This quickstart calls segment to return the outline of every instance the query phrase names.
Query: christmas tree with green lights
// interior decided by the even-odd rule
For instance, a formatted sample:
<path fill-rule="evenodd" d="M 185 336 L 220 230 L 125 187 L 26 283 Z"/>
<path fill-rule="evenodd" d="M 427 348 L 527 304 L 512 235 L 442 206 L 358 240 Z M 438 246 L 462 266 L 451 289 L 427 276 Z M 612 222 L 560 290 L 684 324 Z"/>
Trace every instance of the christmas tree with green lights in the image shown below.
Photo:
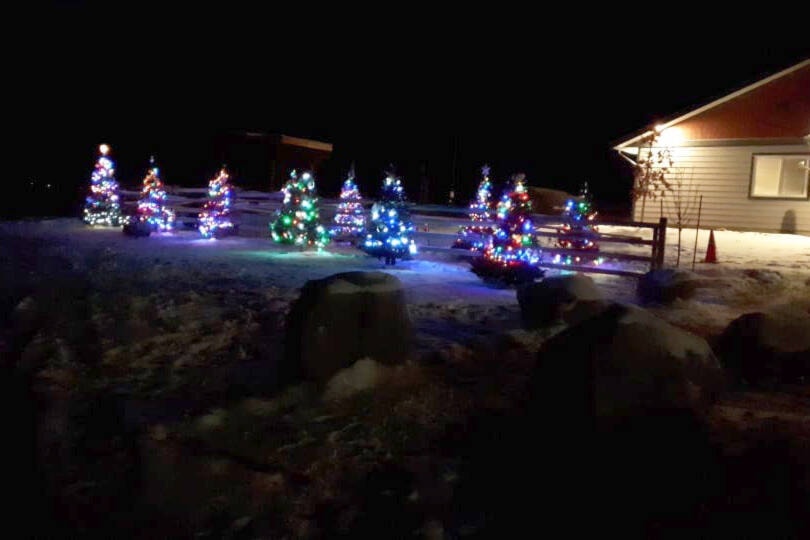
<path fill-rule="evenodd" d="M 315 179 L 311 173 L 305 172 L 299 176 L 296 170 L 292 170 L 288 181 L 283 188 L 284 197 L 282 208 L 276 213 L 276 218 L 270 225 L 271 236 L 275 242 L 305 247 L 313 246 L 321 249 L 328 244 L 330 239 L 328 232 L 321 224 L 319 218 L 318 199 L 316 194 Z"/>

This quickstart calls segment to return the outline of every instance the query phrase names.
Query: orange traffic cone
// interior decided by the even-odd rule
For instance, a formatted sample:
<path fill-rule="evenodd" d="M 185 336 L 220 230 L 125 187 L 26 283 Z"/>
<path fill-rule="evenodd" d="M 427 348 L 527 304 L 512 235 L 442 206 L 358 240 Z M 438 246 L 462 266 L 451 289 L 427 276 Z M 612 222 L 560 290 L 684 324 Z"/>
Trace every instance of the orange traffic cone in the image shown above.
<path fill-rule="evenodd" d="M 706 254 L 704 262 L 707 263 L 718 263 L 717 256 L 716 247 L 714 235 L 712 230 L 711 230 Z"/>

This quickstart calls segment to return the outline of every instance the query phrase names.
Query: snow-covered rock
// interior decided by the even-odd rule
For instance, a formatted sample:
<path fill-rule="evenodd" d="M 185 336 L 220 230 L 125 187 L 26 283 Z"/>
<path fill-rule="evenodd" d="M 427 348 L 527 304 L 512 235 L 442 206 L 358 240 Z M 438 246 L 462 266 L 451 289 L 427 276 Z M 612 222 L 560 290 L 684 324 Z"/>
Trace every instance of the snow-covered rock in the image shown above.
<path fill-rule="evenodd" d="M 761 283 L 768 284 L 777 284 L 783 280 L 783 275 L 778 271 L 767 269 L 746 269 L 741 273 L 745 276 Z"/>
<path fill-rule="evenodd" d="M 702 338 L 677 328 L 638 307 L 613 304 L 601 313 L 565 330 L 548 341 L 540 351 L 532 383 L 532 400 L 534 413 L 569 419 L 565 422 L 586 422 L 592 418 L 609 423 L 617 419 L 643 416 L 657 410 L 701 411 L 710 402 L 723 385 L 723 370 L 707 342 Z"/>
<path fill-rule="evenodd" d="M 549 326 L 562 320 L 568 324 L 575 324 L 603 310 L 606 306 L 603 295 L 592 279 L 584 274 L 574 274 L 547 278 L 540 282 L 534 283 L 518 288 L 517 297 L 524 326 L 528 328 L 540 328 Z"/>
<path fill-rule="evenodd" d="M 718 340 L 718 353 L 726 367 L 751 384 L 757 384 L 776 381 L 793 382 L 810 379 L 810 300 L 792 302 L 776 306 L 764 312 L 751 313 L 745 314 L 732 321 Z"/>
<path fill-rule="evenodd" d="M 152 231 L 151 226 L 148 222 L 133 218 L 128 220 L 126 224 L 122 227 L 122 231 L 125 235 L 135 237 L 149 237 Z"/>
<path fill-rule="evenodd" d="M 13 310 L 11 316 L 11 322 L 15 333 L 20 334 L 29 334 L 35 330 L 38 320 L 41 316 L 40 307 L 35 299 L 31 296 L 27 296 L 20 301 Z"/>
<path fill-rule="evenodd" d="M 381 272 L 345 272 L 319 280 L 308 281 L 302 289 L 300 297 L 293 305 L 288 316 L 285 340 L 285 364 L 282 376 L 301 376 L 325 382 L 338 371 L 353 364 L 358 359 L 369 357 L 380 363 L 393 364 L 403 361 L 411 351 L 413 330 L 406 307 L 402 284 L 397 277 Z"/>
<path fill-rule="evenodd" d="M 693 297 L 700 284 L 698 277 L 690 272 L 677 269 L 661 269 L 648 272 L 639 279 L 637 286 L 638 299 L 645 304 L 669 304 L 678 299 L 686 300 Z"/>
<path fill-rule="evenodd" d="M 373 388 L 381 381 L 387 368 L 386 366 L 382 366 L 370 358 L 364 358 L 359 360 L 349 367 L 339 371 L 327 382 L 323 397 L 324 400 L 331 401 L 344 399 L 352 396 L 359 392 Z"/>

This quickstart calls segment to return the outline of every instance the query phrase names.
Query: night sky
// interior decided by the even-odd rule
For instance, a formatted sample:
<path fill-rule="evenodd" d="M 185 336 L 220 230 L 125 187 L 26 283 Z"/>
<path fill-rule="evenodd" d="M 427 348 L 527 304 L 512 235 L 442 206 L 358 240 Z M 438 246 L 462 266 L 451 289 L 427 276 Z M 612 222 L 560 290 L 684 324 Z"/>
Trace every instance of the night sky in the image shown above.
<path fill-rule="evenodd" d="M 455 161 L 457 199 L 465 204 L 478 180 L 477 170 L 483 162 L 491 163 L 496 183 L 521 170 L 531 185 L 575 191 L 583 180 L 589 181 L 600 205 L 609 210 L 626 205 L 630 181 L 629 169 L 610 151 L 610 144 L 623 136 L 711 100 L 810 56 L 810 45 L 804 25 L 749 43 L 734 33 L 719 34 L 710 23 L 686 29 L 675 21 L 652 35 L 622 15 L 602 21 L 598 13 L 546 16 L 540 21 L 526 13 L 405 13 L 391 6 L 386 13 L 325 12 L 312 6 L 319 15 L 269 12 L 264 14 L 200 13 L 196 7 L 177 12 L 144 3 L 128 14 L 109 4 L 70 2 L 36 6 L 18 19 L 20 38 L 11 48 L 12 96 L 6 103 L 9 115 L 18 105 L 25 119 L 13 136 L 20 151 L 12 152 L 8 182 L 23 198 L 3 201 L 3 215 L 65 213 L 78 207 L 101 141 L 111 144 L 122 185 L 139 185 L 150 152 L 157 155 L 166 183 L 202 187 L 220 163 L 212 148 L 212 136 L 224 130 L 255 130 L 315 138 L 333 143 L 336 150 L 318 182 L 322 193 L 333 196 L 350 161 L 356 161 L 361 190 L 375 195 L 386 163 L 394 162 L 413 198 L 418 195 L 420 167 L 425 166 L 435 201 L 446 201 Z"/>

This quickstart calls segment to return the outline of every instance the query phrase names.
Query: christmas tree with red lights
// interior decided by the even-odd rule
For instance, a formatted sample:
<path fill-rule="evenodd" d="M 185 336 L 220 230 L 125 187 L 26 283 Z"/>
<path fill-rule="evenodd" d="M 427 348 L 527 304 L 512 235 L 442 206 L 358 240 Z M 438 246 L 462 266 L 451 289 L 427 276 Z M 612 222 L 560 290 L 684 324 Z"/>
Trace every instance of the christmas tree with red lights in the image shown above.
<path fill-rule="evenodd" d="M 166 206 L 167 194 L 157 166 L 152 155 L 147 173 L 143 181 L 143 185 L 137 209 L 138 219 L 148 225 L 150 231 L 157 232 L 169 231 L 173 228 L 175 219 L 174 212 Z"/>
<path fill-rule="evenodd" d="M 532 222 L 530 218 L 531 208 L 531 201 L 524 184 L 524 175 L 515 175 L 512 188 L 503 195 L 498 205 L 497 219 L 491 241 L 483 249 L 480 256 L 472 260 L 472 271 L 486 282 L 501 285 L 516 285 L 531 282 L 543 276 L 545 271 L 537 266 L 540 260 L 541 251 L 537 246 Z"/>
<path fill-rule="evenodd" d="M 209 180 L 208 197 L 198 217 L 198 230 L 204 238 L 215 238 L 230 234 L 235 230 L 231 217 L 232 186 L 230 184 L 230 177 L 224 164 L 217 176 Z"/>

